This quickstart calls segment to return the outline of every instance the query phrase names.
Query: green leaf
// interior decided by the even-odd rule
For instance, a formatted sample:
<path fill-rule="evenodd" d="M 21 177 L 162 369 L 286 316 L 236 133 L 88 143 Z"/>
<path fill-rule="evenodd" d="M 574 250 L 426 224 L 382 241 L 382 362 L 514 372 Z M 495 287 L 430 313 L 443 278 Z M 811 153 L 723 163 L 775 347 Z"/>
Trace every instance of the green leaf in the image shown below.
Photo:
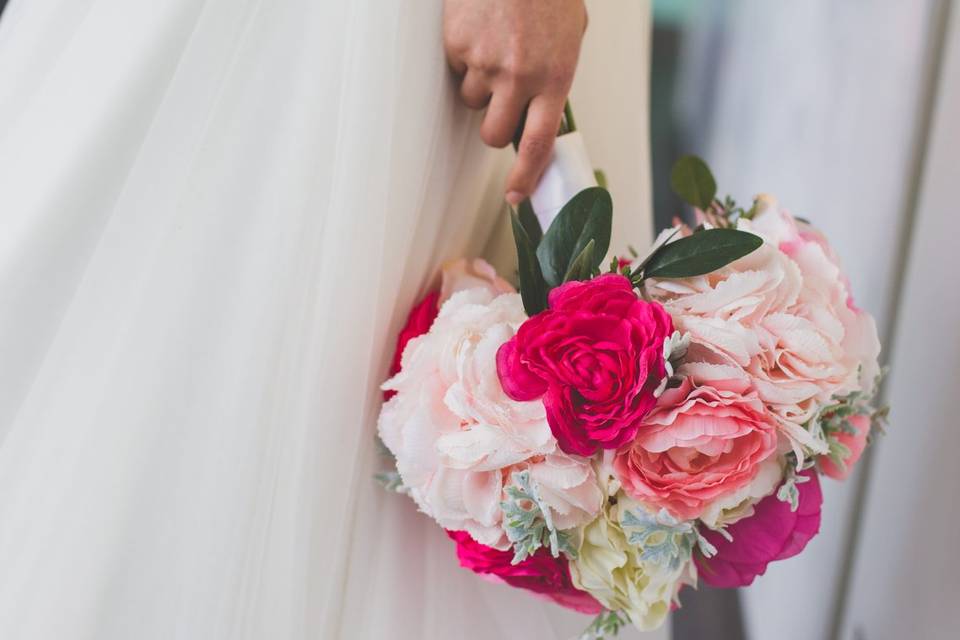
<path fill-rule="evenodd" d="M 573 261 L 564 277 L 564 282 L 576 280 L 587 280 L 591 278 L 593 270 L 591 265 L 593 264 L 595 242 L 592 238 L 577 257 Z"/>
<path fill-rule="evenodd" d="M 758 236 L 744 231 L 722 228 L 724 229 L 707 229 L 663 246 L 649 261 L 644 270 L 644 279 L 652 277 L 663 278 L 684 278 L 710 273 L 750 253 L 760 247 L 764 241 Z"/>
<path fill-rule="evenodd" d="M 531 246 L 535 249 L 540 243 L 543 233 L 539 221 L 536 216 L 531 203 L 529 199 L 526 199 L 518 205 L 518 213 L 519 219 L 531 242 Z"/>
<path fill-rule="evenodd" d="M 671 233 L 631 272 L 630 276 L 631 280 L 635 280 L 645 269 L 650 262 L 657 258 L 672 239 L 675 236 L 680 232 L 681 228 L 678 227 L 673 229 Z"/>
<path fill-rule="evenodd" d="M 511 211 L 511 222 L 518 255 L 518 270 L 521 296 L 526 313 L 531 317 L 547 308 L 547 287 L 540 269 L 535 250 L 528 235 L 516 213 Z"/>
<path fill-rule="evenodd" d="M 552 287 L 559 286 L 575 261 L 590 241 L 594 241 L 594 247 L 590 264 L 590 271 L 596 269 L 605 256 L 609 247 L 612 221 L 612 202 L 608 191 L 600 187 L 590 187 L 581 191 L 564 206 L 546 231 L 536 251 L 543 277 L 547 284 Z"/>
<path fill-rule="evenodd" d="M 710 170 L 704 161 L 698 157 L 690 155 L 683 157 L 676 162 L 671 172 L 671 186 L 675 193 L 687 203 L 704 211 L 709 208 L 715 197 L 717 189 L 715 180 Z"/>

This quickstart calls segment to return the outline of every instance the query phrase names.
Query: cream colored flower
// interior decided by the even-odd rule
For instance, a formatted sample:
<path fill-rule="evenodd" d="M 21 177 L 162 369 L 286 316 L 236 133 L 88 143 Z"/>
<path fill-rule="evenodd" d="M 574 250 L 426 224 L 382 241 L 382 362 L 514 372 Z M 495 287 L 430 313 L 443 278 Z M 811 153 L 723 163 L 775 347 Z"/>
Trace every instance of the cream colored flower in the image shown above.
<path fill-rule="evenodd" d="M 577 555 L 569 564 L 573 585 L 589 593 L 608 609 L 623 612 L 639 630 L 651 630 L 663 625 L 681 580 L 688 570 L 689 558 L 672 569 L 669 563 L 642 560 L 643 547 L 630 543 L 619 518 L 626 509 L 643 509 L 621 492 L 616 498 L 616 504 L 608 505 L 597 519 L 580 528 Z"/>

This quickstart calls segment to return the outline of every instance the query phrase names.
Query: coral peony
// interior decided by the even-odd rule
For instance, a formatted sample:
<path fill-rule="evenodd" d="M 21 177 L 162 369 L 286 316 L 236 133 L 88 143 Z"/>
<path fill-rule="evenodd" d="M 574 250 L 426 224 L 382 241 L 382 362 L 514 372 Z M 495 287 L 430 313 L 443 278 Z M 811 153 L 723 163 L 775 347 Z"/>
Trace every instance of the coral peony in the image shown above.
<path fill-rule="evenodd" d="M 657 508 L 665 508 L 678 519 L 685 520 L 699 517 L 711 502 L 725 497 L 750 484 L 758 473 L 760 463 L 777 453 L 777 423 L 751 388 L 748 377 L 735 375 L 740 371 L 733 367 L 714 367 L 724 377 L 708 380 L 695 380 L 689 376 L 684 378 L 680 386 L 666 391 L 655 408 L 643 421 L 643 426 L 633 441 L 623 446 L 615 456 L 613 466 L 625 492 L 641 502 Z"/>
<path fill-rule="evenodd" d="M 571 454 L 591 455 L 601 448 L 615 448 L 633 439 L 643 417 L 655 403 L 654 393 L 666 372 L 662 353 L 664 340 L 673 332 L 672 320 L 659 304 L 638 299 L 628 278 L 621 275 L 607 274 L 589 281 L 567 283 L 551 291 L 548 309 L 523 323 L 515 336 L 501 347 L 497 357 L 498 371 L 503 388 L 510 397 L 518 401 L 543 400 L 550 426 L 562 450 Z"/>
<path fill-rule="evenodd" d="M 461 566 L 477 573 L 492 576 L 514 587 L 523 588 L 544 596 L 562 606 L 587 614 L 599 614 L 603 609 L 602 605 L 589 594 L 573 586 L 566 557 L 562 555 L 555 558 L 544 548 L 517 564 L 512 564 L 513 552 L 501 551 L 478 543 L 464 531 L 447 531 L 448 536 L 457 544 L 457 555 Z"/>
<path fill-rule="evenodd" d="M 817 474 L 812 469 L 801 474 L 810 479 L 796 485 L 799 492 L 799 503 L 796 511 L 792 511 L 789 504 L 780 500 L 774 495 L 768 496 L 754 506 L 754 515 L 727 527 L 727 531 L 733 538 L 729 541 L 719 533 L 703 528 L 701 533 L 717 548 L 717 554 L 708 559 L 699 554 L 695 555 L 700 578 L 711 586 L 724 588 L 746 586 L 752 583 L 756 576 L 763 575 L 769 562 L 785 559 L 800 553 L 819 530 L 822 496 Z"/>

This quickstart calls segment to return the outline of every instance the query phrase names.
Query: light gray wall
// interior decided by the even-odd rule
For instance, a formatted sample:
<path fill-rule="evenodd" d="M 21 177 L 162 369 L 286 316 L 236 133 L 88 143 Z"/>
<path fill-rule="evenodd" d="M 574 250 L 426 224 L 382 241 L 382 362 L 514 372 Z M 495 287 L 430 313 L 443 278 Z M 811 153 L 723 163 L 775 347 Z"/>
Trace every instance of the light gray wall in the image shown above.
<path fill-rule="evenodd" d="M 894 339 L 888 398 L 892 406 L 891 427 L 875 450 L 844 622 L 841 640 L 897 640 L 905 638 L 944 640 L 960 637 L 960 404 L 960 248 L 957 231 L 960 199 L 960 7 L 954 6 L 949 15 L 937 98 L 923 171 Z"/>
<path fill-rule="evenodd" d="M 918 153 L 917 146 L 924 113 L 930 43 L 938 0 L 808 0 L 788 3 L 744 0 L 708 4 L 710 22 L 689 35 L 687 105 L 693 131 L 700 127 L 703 150 L 716 174 L 721 188 L 745 202 L 758 191 L 772 192 L 791 212 L 809 219 L 828 235 L 846 266 L 857 302 L 876 316 L 882 337 L 894 326 L 903 244 L 900 231 L 911 205 Z M 844 484 L 825 479 L 822 530 L 801 556 L 775 564 L 742 595 L 747 629 L 752 640 L 814 640 L 830 638 L 850 556 L 847 547 L 860 481 L 856 475 Z M 900 438 L 918 428 L 910 418 L 911 407 L 894 414 L 893 429 Z M 714 82 L 709 104 L 695 104 L 708 77 Z M 878 467 L 902 464 L 889 456 L 896 445 L 885 444 L 887 459 L 880 459 Z M 917 391 L 913 403 L 930 402 L 923 387 Z M 937 430 L 936 416 L 930 414 L 922 429 Z M 925 333 L 922 338 L 930 349 L 939 348 L 932 335 Z M 901 602 L 881 601 L 877 606 L 894 610 Z M 897 384 L 905 385 L 910 374 L 899 370 Z M 907 637 L 883 635 L 865 635 L 868 640 Z M 902 393 L 894 402 L 911 406 Z M 883 554 L 869 561 L 883 563 Z M 951 276 L 940 275 L 941 284 Z"/>

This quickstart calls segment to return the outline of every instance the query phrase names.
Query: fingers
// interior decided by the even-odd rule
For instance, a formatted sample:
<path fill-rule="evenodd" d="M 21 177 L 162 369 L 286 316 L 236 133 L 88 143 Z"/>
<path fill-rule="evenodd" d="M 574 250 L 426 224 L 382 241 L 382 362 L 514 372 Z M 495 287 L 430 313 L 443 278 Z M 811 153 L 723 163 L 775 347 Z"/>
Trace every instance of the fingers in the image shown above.
<path fill-rule="evenodd" d="M 506 199 L 513 205 L 517 205 L 532 193 L 549 161 L 563 113 L 564 99 L 541 94 L 535 97 L 529 106 L 523 133 L 518 149 L 517 158 L 507 180 Z"/>
<path fill-rule="evenodd" d="M 483 73 L 475 69 L 469 69 L 463 79 L 460 89 L 460 93 L 463 101 L 469 108 L 477 110 L 482 109 L 488 104 L 492 93 L 488 79 Z"/>
<path fill-rule="evenodd" d="M 505 90 L 500 90 L 495 92 L 491 99 L 482 123 L 480 131 L 481 138 L 487 145 L 498 148 L 504 147 L 512 141 L 527 101 L 528 97 L 522 94 Z"/>

